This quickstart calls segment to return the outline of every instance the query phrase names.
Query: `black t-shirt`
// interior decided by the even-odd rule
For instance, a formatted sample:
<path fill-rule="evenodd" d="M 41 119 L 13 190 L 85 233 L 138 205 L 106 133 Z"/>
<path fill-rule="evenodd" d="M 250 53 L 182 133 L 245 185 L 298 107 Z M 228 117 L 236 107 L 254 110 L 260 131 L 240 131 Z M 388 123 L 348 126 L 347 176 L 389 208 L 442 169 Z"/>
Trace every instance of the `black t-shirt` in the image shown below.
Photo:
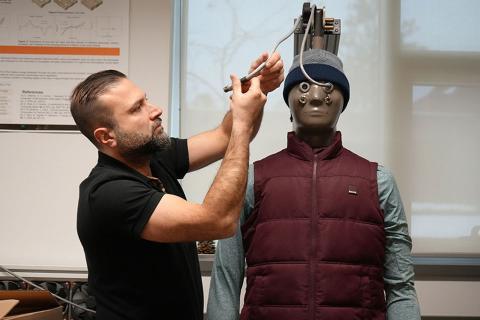
<path fill-rule="evenodd" d="M 100 152 L 99 160 L 87 179 L 81 183 L 77 219 L 77 231 L 85 252 L 87 262 L 89 287 L 97 302 L 97 311 L 96 318 L 100 320 L 109 319 L 178 319 L 199 320 L 203 318 L 203 293 L 198 258 L 195 243 L 157 243 L 142 239 L 140 235 L 145 225 L 164 194 L 158 184 L 120 162 Z M 161 180 L 167 193 L 186 198 L 177 179 L 182 179 L 189 169 L 188 151 L 186 140 L 172 138 L 172 146 L 168 150 L 155 154 L 150 164 L 153 176 Z"/>

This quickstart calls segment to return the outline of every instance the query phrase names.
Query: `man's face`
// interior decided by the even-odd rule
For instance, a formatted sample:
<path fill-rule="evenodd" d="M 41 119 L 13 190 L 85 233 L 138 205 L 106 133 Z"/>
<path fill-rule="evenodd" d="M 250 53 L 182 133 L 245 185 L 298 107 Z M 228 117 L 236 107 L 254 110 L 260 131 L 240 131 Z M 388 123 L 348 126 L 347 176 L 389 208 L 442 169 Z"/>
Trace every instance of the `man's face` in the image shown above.
<path fill-rule="evenodd" d="M 334 86 L 330 93 L 327 88 L 308 82 L 302 82 L 291 89 L 288 98 L 289 105 L 294 123 L 295 131 L 301 131 L 314 133 L 334 130 L 342 110 L 344 102 L 343 96 L 340 90 Z"/>
<path fill-rule="evenodd" d="M 115 125 L 112 129 L 112 134 L 116 141 L 116 146 L 121 154 L 132 156 L 144 156 L 163 149 L 169 145 L 170 141 L 161 124 L 162 120 L 160 118 L 162 110 L 148 102 L 145 92 L 138 88 L 134 83 L 127 79 L 122 79 L 99 98 L 100 102 L 107 108 L 110 108 L 114 121 Z"/>

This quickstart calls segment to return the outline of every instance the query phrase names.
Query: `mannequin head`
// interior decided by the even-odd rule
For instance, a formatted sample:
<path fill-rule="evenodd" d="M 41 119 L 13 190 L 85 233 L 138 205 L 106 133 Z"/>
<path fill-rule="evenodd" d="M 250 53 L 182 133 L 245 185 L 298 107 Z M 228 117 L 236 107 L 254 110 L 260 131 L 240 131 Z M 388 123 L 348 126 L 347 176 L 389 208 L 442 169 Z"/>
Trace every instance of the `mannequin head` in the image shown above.
<path fill-rule="evenodd" d="M 298 137 L 308 143 L 313 147 L 320 147 L 329 143 L 336 131 L 336 126 L 340 115 L 343 111 L 348 103 L 349 97 L 349 85 L 348 80 L 343 72 L 343 66 L 341 60 L 335 55 L 327 51 L 319 49 L 312 49 L 303 53 L 303 61 L 304 67 L 309 76 L 317 82 L 333 84 L 333 87 L 326 87 L 315 84 L 306 79 L 300 68 L 299 56 L 295 56 L 294 60 L 285 80 L 283 95 L 286 102 L 290 109 L 293 128 Z"/>

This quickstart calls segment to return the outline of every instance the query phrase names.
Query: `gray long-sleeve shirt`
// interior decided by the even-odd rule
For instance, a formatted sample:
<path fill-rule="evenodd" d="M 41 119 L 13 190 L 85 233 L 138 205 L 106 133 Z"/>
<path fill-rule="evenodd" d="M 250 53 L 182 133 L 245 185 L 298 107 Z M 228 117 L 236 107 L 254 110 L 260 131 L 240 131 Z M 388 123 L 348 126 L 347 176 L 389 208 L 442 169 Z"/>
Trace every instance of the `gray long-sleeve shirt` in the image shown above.
<path fill-rule="evenodd" d="M 399 191 L 393 176 L 386 168 L 378 165 L 377 174 L 378 190 L 380 206 L 384 213 L 384 223 L 386 238 L 384 276 L 388 320 L 420 320 L 420 311 L 413 282 L 414 274 L 411 256 L 411 239 L 408 233 L 408 226 Z M 239 318 L 240 300 L 240 294 L 244 279 L 245 263 L 241 231 L 240 226 L 235 236 L 218 242 L 212 273 L 207 310 L 208 320 L 233 320 Z M 253 166 L 251 166 L 249 172 L 247 191 L 244 205 L 240 220 L 241 226 L 253 210 L 254 203 L 253 182 L 254 178 Z"/>

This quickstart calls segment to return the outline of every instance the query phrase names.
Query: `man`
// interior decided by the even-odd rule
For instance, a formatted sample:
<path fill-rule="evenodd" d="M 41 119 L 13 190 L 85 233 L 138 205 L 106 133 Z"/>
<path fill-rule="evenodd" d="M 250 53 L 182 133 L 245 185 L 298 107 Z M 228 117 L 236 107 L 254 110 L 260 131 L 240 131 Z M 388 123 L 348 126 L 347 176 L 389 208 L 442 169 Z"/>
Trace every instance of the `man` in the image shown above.
<path fill-rule="evenodd" d="M 145 93 L 119 71 L 109 70 L 91 75 L 74 89 L 71 98 L 71 112 L 81 132 L 98 148 L 99 162 L 80 186 L 77 221 L 77 231 L 85 252 L 89 274 L 89 287 L 97 303 L 96 319 L 203 319 L 203 292 L 195 241 L 226 237 L 234 234 L 245 191 L 250 141 L 255 135 L 260 124 L 267 92 L 277 88 L 283 80 L 283 64 L 277 53 L 269 59 L 267 67 L 260 76 L 253 78 L 243 90 L 238 77 L 231 77 L 234 90 L 230 102 L 230 110 L 218 128 L 195 136 L 187 140 L 170 138 L 164 133 L 161 120 L 162 110 L 149 102 Z M 188 202 L 178 181 L 189 171 L 197 170 L 225 156 L 210 190 L 201 204 Z M 264 53 L 251 67 L 255 67 L 267 59 L 268 55 Z"/>
<path fill-rule="evenodd" d="M 311 319 L 341 320 L 346 319 L 420 319 L 419 308 L 413 283 L 414 274 L 410 257 L 411 243 L 406 219 L 399 193 L 392 174 L 383 167 L 362 158 L 343 147 L 340 132 L 336 131 L 336 125 L 349 100 L 349 83 L 343 71 L 342 61 L 332 53 L 319 49 L 304 51 L 303 62 L 307 74 L 321 85 L 310 82 L 301 71 L 297 55 L 284 82 L 283 96 L 290 109 L 293 131 L 288 134 L 287 148 L 255 163 L 250 170 L 246 198 L 241 219 L 241 228 L 234 237 L 219 241 L 214 264 L 207 311 L 209 320 L 223 320 L 238 319 L 240 291 L 242 286 L 246 258 L 246 294 L 240 318 L 244 320 L 251 319 L 294 320 Z"/>

